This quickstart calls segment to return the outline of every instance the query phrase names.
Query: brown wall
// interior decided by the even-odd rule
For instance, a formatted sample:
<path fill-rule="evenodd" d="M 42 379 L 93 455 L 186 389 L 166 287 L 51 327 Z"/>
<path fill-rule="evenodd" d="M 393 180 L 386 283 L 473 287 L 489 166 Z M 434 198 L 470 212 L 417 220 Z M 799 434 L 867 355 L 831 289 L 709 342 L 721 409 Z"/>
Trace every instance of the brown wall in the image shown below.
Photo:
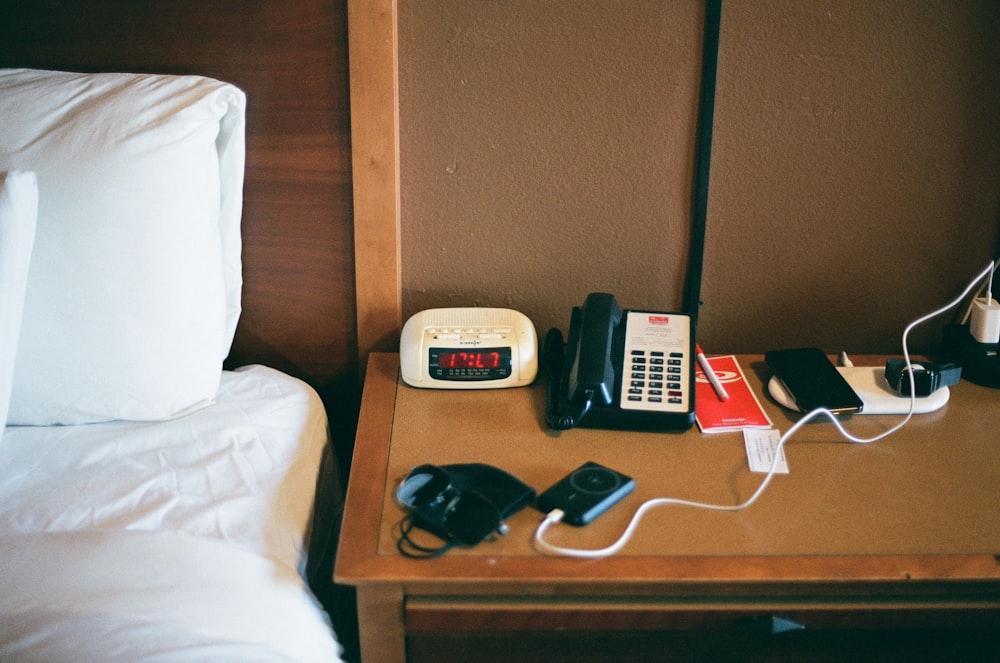
<path fill-rule="evenodd" d="M 716 116 L 699 339 L 709 352 L 750 352 L 791 345 L 817 345 L 829 351 L 898 352 L 900 330 L 907 321 L 947 301 L 997 253 L 1000 186 L 1000 7 L 996 1 L 728 0 L 723 5 Z M 531 316 L 539 331 L 568 324 L 569 309 L 592 291 L 613 292 L 624 307 L 677 309 L 681 300 L 688 235 L 703 8 L 702 1 L 461 0 L 399 0 L 399 23 L 403 316 L 434 306 L 510 306 Z M 934 332 L 914 336 L 918 346 L 933 341 Z"/>

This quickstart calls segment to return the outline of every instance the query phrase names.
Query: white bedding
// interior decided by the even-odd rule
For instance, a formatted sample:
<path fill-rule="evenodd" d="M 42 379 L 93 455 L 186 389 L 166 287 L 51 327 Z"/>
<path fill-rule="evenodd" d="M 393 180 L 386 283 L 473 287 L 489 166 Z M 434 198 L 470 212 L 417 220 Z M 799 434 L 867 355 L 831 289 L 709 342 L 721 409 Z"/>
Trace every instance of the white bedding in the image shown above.
<path fill-rule="evenodd" d="M 257 366 L 223 374 L 218 398 L 212 406 L 177 419 L 158 423 L 117 422 L 63 427 L 8 427 L 0 441 L 0 660 L 75 661 L 145 660 L 336 661 L 340 654 L 329 621 L 301 579 L 319 461 L 328 437 L 326 415 L 316 393 L 299 381 L 271 369 Z"/>

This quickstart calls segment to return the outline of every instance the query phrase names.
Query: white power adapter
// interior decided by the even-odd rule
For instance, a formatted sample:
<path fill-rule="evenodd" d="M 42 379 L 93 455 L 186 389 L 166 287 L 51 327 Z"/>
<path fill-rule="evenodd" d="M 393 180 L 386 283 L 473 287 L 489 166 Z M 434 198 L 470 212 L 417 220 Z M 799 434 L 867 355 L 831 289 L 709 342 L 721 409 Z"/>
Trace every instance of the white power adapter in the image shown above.
<path fill-rule="evenodd" d="M 973 300 L 973 307 L 971 313 L 970 331 L 973 337 L 980 343 L 994 344 L 1000 342 L 1000 304 L 988 294 L 987 297 L 978 297 Z"/>

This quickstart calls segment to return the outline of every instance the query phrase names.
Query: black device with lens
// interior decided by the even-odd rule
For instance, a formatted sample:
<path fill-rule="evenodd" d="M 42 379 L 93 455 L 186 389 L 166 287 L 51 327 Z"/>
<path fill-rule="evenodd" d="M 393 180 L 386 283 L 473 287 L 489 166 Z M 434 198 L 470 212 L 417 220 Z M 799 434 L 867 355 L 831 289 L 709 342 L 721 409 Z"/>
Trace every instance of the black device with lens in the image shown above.
<path fill-rule="evenodd" d="M 408 512 L 399 525 L 398 551 L 407 556 L 423 558 L 440 556 L 455 545 L 473 546 L 497 534 L 503 534 L 506 530 L 505 520 L 532 502 L 536 494 L 535 490 L 507 472 L 488 464 L 473 463 L 469 464 L 436 465 L 425 464 L 414 467 L 398 485 L 395 500 Z M 443 543 L 433 547 L 417 543 L 412 535 L 414 528 L 422 529 L 441 539 Z"/>

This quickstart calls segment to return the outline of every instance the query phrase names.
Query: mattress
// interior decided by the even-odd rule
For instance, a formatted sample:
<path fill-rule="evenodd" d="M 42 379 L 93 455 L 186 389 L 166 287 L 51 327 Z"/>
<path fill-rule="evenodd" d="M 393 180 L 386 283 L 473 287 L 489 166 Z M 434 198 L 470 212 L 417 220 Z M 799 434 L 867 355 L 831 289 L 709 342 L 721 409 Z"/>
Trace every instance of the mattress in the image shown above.
<path fill-rule="evenodd" d="M 90 661 L 147 660 L 336 661 L 340 651 L 328 618 L 303 582 L 307 539 L 320 460 L 328 441 L 328 422 L 318 395 L 304 383 L 264 366 L 224 372 L 215 403 L 181 418 L 155 423 L 114 422 L 73 426 L 7 427 L 0 442 L 0 660 Z"/>

